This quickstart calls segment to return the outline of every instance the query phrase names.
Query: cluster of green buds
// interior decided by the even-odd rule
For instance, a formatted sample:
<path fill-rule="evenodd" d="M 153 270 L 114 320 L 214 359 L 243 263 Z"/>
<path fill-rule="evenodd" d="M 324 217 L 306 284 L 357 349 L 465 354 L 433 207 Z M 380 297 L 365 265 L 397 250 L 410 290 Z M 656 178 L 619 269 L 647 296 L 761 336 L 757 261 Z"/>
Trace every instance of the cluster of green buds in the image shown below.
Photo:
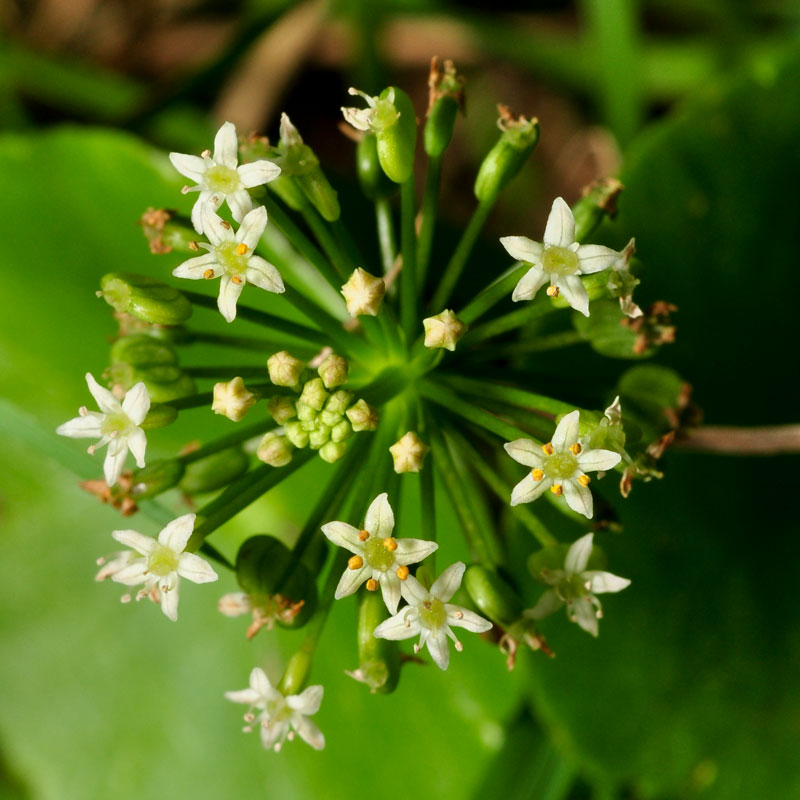
<path fill-rule="evenodd" d="M 643 311 L 632 299 L 640 274 L 633 239 L 619 250 L 587 241 L 612 218 L 622 186 L 612 178 L 594 183 L 572 206 L 555 197 L 541 237 L 505 234 L 496 245 L 496 263 L 479 265 L 487 283 L 472 297 L 463 279 L 477 241 L 500 193 L 524 167 L 539 138 L 539 122 L 499 106 L 499 137 L 476 171 L 474 212 L 449 257 L 435 236 L 441 167 L 463 106 L 464 81 L 450 62 L 433 61 L 422 141 L 427 166 L 421 200 L 416 191 L 418 118 L 408 95 L 393 85 L 374 95 L 351 89 L 367 107 L 342 109 L 356 142 L 356 174 L 377 227 L 378 252 L 366 252 L 361 230 L 351 231 L 317 156 L 284 113 L 277 145 L 256 136 L 239 142 L 233 124 L 222 125 L 211 149 L 199 156 L 171 153 L 170 160 L 198 196 L 191 210 L 148 209 L 141 222 L 153 254 L 189 257 L 152 277 L 116 273 L 102 277 L 100 294 L 113 308 L 121 330 L 111 347 L 107 389 L 87 373 L 87 384 L 98 405 L 58 428 L 62 435 L 97 439 L 88 451 L 107 446 L 103 479 L 83 486 L 125 514 L 172 511 L 175 517 L 155 539 L 127 529 L 112 533 L 128 549 L 103 562 L 98 577 L 134 587 L 177 620 L 179 580 L 207 583 L 218 577 L 206 559 L 235 574 L 241 590 L 218 601 L 226 616 L 253 615 L 247 637 L 276 624 L 306 633 L 276 684 L 256 665 L 247 688 L 227 695 L 245 705 L 248 730 L 258 723 L 264 746 L 276 749 L 295 733 L 317 749 L 325 738 L 308 718 L 320 707 L 322 685 L 306 685 L 333 600 L 356 596 L 359 610 L 354 642 L 358 666 L 348 673 L 374 691 L 393 692 L 414 659 L 403 655 L 398 641 L 419 636 L 414 653 L 426 647 L 435 664 L 446 670 L 458 626 L 497 644 L 512 668 L 520 648 L 552 654 L 543 634 L 559 636 L 557 624 L 544 620 L 558 609 L 593 637 L 599 632 L 600 594 L 621 591 L 629 582 L 604 569 L 603 535 L 617 526 L 608 476 L 596 494 L 597 480 L 616 472 L 621 496 L 627 497 L 634 480 L 660 477 L 658 458 L 691 415 L 688 386 L 672 370 L 635 363 L 615 381 L 576 381 L 571 355 L 641 361 L 675 336 L 666 302 Z M 325 476 L 297 506 L 309 511 L 294 541 L 255 531 L 230 558 L 213 537 L 226 522 L 304 467 L 318 453 Z M 448 505 L 465 540 L 469 561 L 450 563 L 435 577 L 441 507 Z M 178 454 L 153 456 L 149 433 L 188 415 L 198 434 Z M 171 275 L 215 287 L 216 295 L 174 287 L 161 278 Z M 217 347 L 238 357 L 192 364 L 192 354 Z M 231 421 L 233 431 L 218 438 L 206 434 L 214 413 Z M 404 523 L 410 504 L 418 508 L 410 539 Z M 544 351 L 558 352 L 559 360 L 541 368 Z M 124 469 L 130 451 L 137 469 Z"/>

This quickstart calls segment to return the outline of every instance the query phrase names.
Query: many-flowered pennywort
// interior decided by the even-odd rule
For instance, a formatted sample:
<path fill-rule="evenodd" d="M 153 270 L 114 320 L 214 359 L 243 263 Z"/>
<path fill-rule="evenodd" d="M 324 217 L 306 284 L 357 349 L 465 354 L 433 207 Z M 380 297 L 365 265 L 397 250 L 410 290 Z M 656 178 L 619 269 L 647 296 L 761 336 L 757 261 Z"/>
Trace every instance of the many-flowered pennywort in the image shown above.
<path fill-rule="evenodd" d="M 374 633 L 375 637 L 396 640 L 401 640 L 420 635 L 419 642 L 413 646 L 416 654 L 426 645 L 435 663 L 443 670 L 447 669 L 449 662 L 448 637 L 452 639 L 457 650 L 461 651 L 463 647 L 450 626 L 461 627 L 473 632 L 482 633 L 492 628 L 492 623 L 472 611 L 449 602 L 460 586 L 466 566 L 460 561 L 444 570 L 428 591 L 414 576 L 409 575 L 401 588 L 402 594 L 408 605 L 378 626 Z"/>
<path fill-rule="evenodd" d="M 254 250 L 263 235 L 267 222 L 267 213 L 265 207 L 259 206 L 246 214 L 239 229 L 234 233 L 231 226 L 217 215 L 208 204 L 201 211 L 204 232 L 212 244 L 198 242 L 198 246 L 209 251 L 206 255 L 190 259 L 173 270 L 173 276 L 194 280 L 220 278 L 220 289 L 218 299 L 218 308 L 228 323 L 235 319 L 237 302 L 245 284 L 249 282 L 269 292 L 283 293 L 285 288 L 279 272 L 275 267 L 260 256 L 254 254 Z"/>
<path fill-rule="evenodd" d="M 407 565 L 419 562 L 436 550 L 438 545 L 434 542 L 410 538 L 396 539 L 392 537 L 395 522 L 393 512 L 386 493 L 382 493 L 369 505 L 362 530 L 339 520 L 322 525 L 322 531 L 329 540 L 353 553 L 335 591 L 335 598 L 339 599 L 352 594 L 366 581 L 368 590 L 375 591 L 379 585 L 387 608 L 392 614 L 396 613 L 401 594 L 401 584 L 410 577 Z"/>
<path fill-rule="evenodd" d="M 570 508 L 588 518 L 593 517 L 593 499 L 588 487 L 590 480 L 586 472 L 608 470 L 617 465 L 621 459 L 620 454 L 604 449 L 585 450 L 579 440 L 579 411 L 575 410 L 566 415 L 557 426 L 551 442 L 540 447 L 529 439 L 521 438 L 504 445 L 507 452 L 517 462 L 532 468 L 531 472 L 513 488 L 511 499 L 511 506 L 533 501 L 548 489 L 557 496 L 563 495 Z"/>
<path fill-rule="evenodd" d="M 319 710 L 323 696 L 324 688 L 320 685 L 310 686 L 298 695 L 285 695 L 273 687 L 262 668 L 255 667 L 251 672 L 248 689 L 226 692 L 224 697 L 233 702 L 246 704 L 250 707 L 244 716 L 246 724 L 243 731 L 251 732 L 255 723 L 259 726 L 263 746 L 267 749 L 280 750 L 285 740 L 293 740 L 295 733 L 316 750 L 322 750 L 325 745 L 324 736 L 317 726 L 307 718 Z"/>
<path fill-rule="evenodd" d="M 201 157 L 173 152 L 169 157 L 174 167 L 183 175 L 196 182 L 196 186 L 183 188 L 184 193 L 198 191 L 200 194 L 192 210 L 192 223 L 198 233 L 208 235 L 202 209 L 207 208 L 215 212 L 226 200 L 235 220 L 240 223 L 253 206 L 253 201 L 247 189 L 264 184 L 278 177 L 281 169 L 275 164 L 265 159 L 238 166 L 238 143 L 235 126 L 229 122 L 225 122 L 215 136 L 213 156 L 206 150 Z"/>
<path fill-rule="evenodd" d="M 100 438 L 97 443 L 89 447 L 89 453 L 93 454 L 97 448 L 108 445 L 104 466 L 104 478 L 109 487 L 115 485 L 122 473 L 128 450 L 133 454 L 138 467 L 145 467 L 146 435 L 140 426 L 150 409 L 150 398 L 145 383 L 137 383 L 127 393 L 121 403 L 112 392 L 99 385 L 89 372 L 85 377 L 90 391 L 101 412 L 90 411 L 84 406 L 79 409 L 79 416 L 59 426 L 56 431 L 60 435 L 76 438 Z"/>
<path fill-rule="evenodd" d="M 579 276 L 605 270 L 621 258 L 621 254 L 602 245 L 582 245 L 575 241 L 575 221 L 572 211 L 563 199 L 559 197 L 554 201 L 548 218 L 542 243 L 520 236 L 509 236 L 501 238 L 501 244 L 512 257 L 532 265 L 514 289 L 512 298 L 515 302 L 522 300 L 532 300 L 540 287 L 549 282 L 547 294 L 552 297 L 562 295 L 570 306 L 584 315 L 589 317 L 589 297 Z"/>
<path fill-rule="evenodd" d="M 603 593 L 616 593 L 630 585 L 630 580 L 620 577 L 608 572 L 586 569 L 593 547 L 593 533 L 589 533 L 578 540 L 570 547 L 565 560 L 563 570 L 541 570 L 541 576 L 551 588 L 544 593 L 535 607 L 524 612 L 526 617 L 536 620 L 544 618 L 566 604 L 569 618 L 594 637 L 598 636 L 598 621 L 602 615 L 602 606 L 596 595 Z"/>
<path fill-rule="evenodd" d="M 184 552 L 194 527 L 195 514 L 186 514 L 170 522 L 160 533 L 157 539 L 142 534 L 134 530 L 117 530 L 112 532 L 113 538 L 122 544 L 133 549 L 141 557 L 129 557 L 129 563 L 111 574 L 112 580 L 129 586 L 144 585 L 137 595 L 137 599 L 147 596 L 158 597 L 163 613 L 173 621 L 177 621 L 179 578 L 185 578 L 195 583 L 216 582 L 218 575 L 205 560 L 192 553 Z"/>

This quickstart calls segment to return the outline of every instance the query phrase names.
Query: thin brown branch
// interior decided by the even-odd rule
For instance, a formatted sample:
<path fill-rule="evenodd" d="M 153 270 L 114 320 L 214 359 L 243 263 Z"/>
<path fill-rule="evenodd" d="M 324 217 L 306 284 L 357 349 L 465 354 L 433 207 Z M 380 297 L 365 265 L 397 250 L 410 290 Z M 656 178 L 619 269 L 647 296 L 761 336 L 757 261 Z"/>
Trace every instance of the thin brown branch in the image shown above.
<path fill-rule="evenodd" d="M 683 432 L 673 445 L 676 449 L 733 455 L 762 455 L 766 456 L 791 453 L 800 453 L 800 425 L 790 425 L 755 427 L 748 428 L 706 425 Z"/>

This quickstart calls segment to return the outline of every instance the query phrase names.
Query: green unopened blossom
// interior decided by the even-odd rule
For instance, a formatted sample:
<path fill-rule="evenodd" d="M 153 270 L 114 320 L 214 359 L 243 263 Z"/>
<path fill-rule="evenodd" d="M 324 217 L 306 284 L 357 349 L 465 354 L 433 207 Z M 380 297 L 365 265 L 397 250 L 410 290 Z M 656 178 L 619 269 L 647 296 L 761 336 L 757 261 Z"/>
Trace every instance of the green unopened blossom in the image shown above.
<path fill-rule="evenodd" d="M 430 348 L 443 348 L 453 352 L 456 348 L 456 344 L 466 331 L 467 327 L 462 321 L 458 319 L 452 310 L 446 309 L 437 315 L 423 320 L 425 333 L 424 346 Z"/>
<path fill-rule="evenodd" d="M 363 399 L 359 399 L 354 405 L 345 412 L 348 419 L 351 423 L 355 432 L 359 432 L 365 430 L 372 431 L 376 430 L 379 420 L 379 416 L 377 411 L 366 403 Z"/>
<path fill-rule="evenodd" d="M 335 354 L 329 354 L 318 368 L 318 373 L 324 384 L 325 388 L 334 388 L 346 382 L 348 377 L 349 364 L 345 358 Z"/>
<path fill-rule="evenodd" d="M 396 443 L 389 447 L 393 460 L 394 469 L 396 473 L 419 472 L 422 468 L 425 457 L 430 447 L 423 442 L 415 432 L 409 431 L 400 438 Z"/>
<path fill-rule="evenodd" d="M 322 378 L 315 378 L 305 383 L 300 398 L 299 402 L 303 403 L 316 411 L 321 411 L 329 395 L 324 386 Z"/>
<path fill-rule="evenodd" d="M 287 351 L 281 351 L 270 356 L 267 362 L 267 367 L 270 380 L 274 385 L 292 388 L 298 386 L 303 371 L 306 363 L 294 357 Z"/>
<path fill-rule="evenodd" d="M 259 443 L 256 454 L 258 459 L 265 463 L 275 467 L 280 467 L 289 463 L 292 458 L 292 445 L 287 441 L 287 437 L 282 436 L 274 431 L 265 434 Z"/>
<path fill-rule="evenodd" d="M 585 316 L 589 316 L 589 297 L 579 275 L 595 273 L 608 268 L 620 258 L 621 254 L 602 245 L 582 245 L 575 241 L 575 221 L 571 210 L 564 200 L 559 197 L 554 200 L 547 222 L 542 244 L 522 236 L 507 236 L 499 240 L 511 257 L 531 264 L 531 268 L 519 281 L 511 297 L 514 302 L 533 299 L 538 289 L 549 282 L 547 294 L 552 297 L 563 296 L 570 306 Z"/>
<path fill-rule="evenodd" d="M 357 268 L 351 275 L 347 282 L 340 288 L 346 303 L 348 313 L 352 316 L 367 315 L 374 316 L 378 314 L 386 289 L 384 279 L 375 277 L 361 268 Z"/>
<path fill-rule="evenodd" d="M 278 395 L 271 398 L 267 404 L 267 410 L 278 425 L 282 425 L 296 415 L 296 408 L 294 402 L 288 397 Z"/>
<path fill-rule="evenodd" d="M 541 576 L 551 588 L 544 593 L 535 607 L 524 612 L 526 617 L 536 620 L 544 618 L 566 604 L 569 618 L 593 636 L 598 637 L 598 621 L 602 615 L 602 606 L 596 595 L 603 593 L 616 593 L 630 585 L 630 580 L 612 574 L 608 572 L 586 569 L 593 546 L 593 533 L 588 533 L 573 544 L 567 553 L 563 570 L 541 569 Z"/>
<path fill-rule="evenodd" d="M 213 388 L 213 396 L 212 409 L 214 413 L 226 416 L 230 420 L 237 422 L 243 418 L 256 401 L 255 395 L 247 389 L 241 377 L 236 377 L 230 381 L 216 383 Z"/>

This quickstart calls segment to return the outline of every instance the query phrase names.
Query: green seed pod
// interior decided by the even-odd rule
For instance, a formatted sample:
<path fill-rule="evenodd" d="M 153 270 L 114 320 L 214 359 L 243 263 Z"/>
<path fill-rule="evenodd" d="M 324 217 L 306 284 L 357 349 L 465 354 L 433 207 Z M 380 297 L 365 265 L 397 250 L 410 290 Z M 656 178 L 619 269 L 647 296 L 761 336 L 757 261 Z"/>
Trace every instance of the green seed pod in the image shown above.
<path fill-rule="evenodd" d="M 148 367 L 135 367 L 127 363 L 111 364 L 109 371 L 112 382 L 119 385 L 123 390 L 127 391 L 138 382 L 143 382 L 147 388 L 151 402 L 167 404 L 174 400 L 191 395 L 196 393 L 196 387 L 193 380 L 177 367 L 168 365 Z"/>
<path fill-rule="evenodd" d="M 185 467 L 181 462 L 175 459 L 155 460 L 143 468 L 134 470 L 132 475 L 131 496 L 137 500 L 146 499 L 155 496 L 172 488 L 177 485 L 184 475 Z"/>
<path fill-rule="evenodd" d="M 191 495 L 215 491 L 226 486 L 247 471 L 249 464 L 249 458 L 240 448 L 234 447 L 210 455 L 187 465 L 184 477 L 180 480 L 180 488 L 186 493 Z"/>
<path fill-rule="evenodd" d="M 389 87 L 380 94 L 380 100 L 389 100 L 393 97 L 393 104 L 399 115 L 394 123 L 376 132 L 377 148 L 380 165 L 387 176 L 396 183 L 401 184 L 406 182 L 412 174 L 414 162 L 417 129 L 415 113 L 410 99 L 407 94 L 397 87 Z"/>
<path fill-rule="evenodd" d="M 464 77 L 457 73 L 451 60 L 446 60 L 442 70 L 437 57 L 433 57 L 429 77 L 429 105 L 423 137 L 424 149 L 429 156 L 440 157 L 451 140 L 458 110 L 464 108 Z"/>
<path fill-rule="evenodd" d="M 381 595 L 376 592 L 360 592 L 357 632 L 359 667 L 348 675 L 368 686 L 371 692 L 389 693 L 395 690 L 400 676 L 400 652 L 396 642 L 374 637 L 374 630 L 386 617 L 386 610 Z"/>
<path fill-rule="evenodd" d="M 359 181 L 363 192 L 369 199 L 374 200 L 390 197 L 396 193 L 397 185 L 388 179 L 382 169 L 378 158 L 377 141 L 375 135 L 370 133 L 366 133 L 358 144 L 356 154 L 356 164 Z"/>
<path fill-rule="evenodd" d="M 149 323 L 160 325 L 180 325 L 192 315 L 192 306 L 183 294 L 169 285 L 148 276 L 129 273 L 108 273 L 101 278 L 101 294 L 116 311 L 129 314 Z"/>
<path fill-rule="evenodd" d="M 178 411 L 173 406 L 157 403 L 152 403 L 147 415 L 140 426 L 144 430 L 150 430 L 166 426 L 174 422 L 178 415 Z"/>
<path fill-rule="evenodd" d="M 346 442 L 337 442 L 329 441 L 319 449 L 319 456 L 328 463 L 334 463 L 344 456 L 346 449 Z"/>
<path fill-rule="evenodd" d="M 284 204 L 294 211 L 300 211 L 306 203 L 304 194 L 293 178 L 287 175 L 281 175 L 277 178 L 272 180 L 268 185 L 269 189 L 275 193 Z"/>
<path fill-rule="evenodd" d="M 522 602 L 513 589 L 495 572 L 479 565 L 471 565 L 465 573 L 465 586 L 471 598 L 479 610 L 492 621 L 505 627 L 519 619 L 523 610 Z"/>
<path fill-rule="evenodd" d="M 514 118 L 507 107 L 500 105 L 498 109 L 500 114 L 498 124 L 502 132 L 500 138 L 487 155 L 481 165 L 475 182 L 474 191 L 476 198 L 480 201 L 491 201 L 519 172 L 538 141 L 540 132 L 538 122 L 535 118 L 528 121 L 525 117 Z"/>
<path fill-rule="evenodd" d="M 314 207 L 326 221 L 331 222 L 336 221 L 342 215 L 337 193 L 333 188 L 319 166 L 315 166 L 309 172 L 295 176 L 297 184 Z"/>
<path fill-rule="evenodd" d="M 121 337 L 112 344 L 110 351 L 110 360 L 112 364 L 125 363 L 135 367 L 146 368 L 161 366 L 177 366 L 178 360 L 176 352 L 168 342 L 145 334 L 136 334 Z"/>
<path fill-rule="evenodd" d="M 575 241 L 583 241 L 592 234 L 606 217 L 613 219 L 616 215 L 616 202 L 624 187 L 619 181 L 613 178 L 598 179 L 583 190 L 583 196 L 572 208 L 575 221 Z"/>

